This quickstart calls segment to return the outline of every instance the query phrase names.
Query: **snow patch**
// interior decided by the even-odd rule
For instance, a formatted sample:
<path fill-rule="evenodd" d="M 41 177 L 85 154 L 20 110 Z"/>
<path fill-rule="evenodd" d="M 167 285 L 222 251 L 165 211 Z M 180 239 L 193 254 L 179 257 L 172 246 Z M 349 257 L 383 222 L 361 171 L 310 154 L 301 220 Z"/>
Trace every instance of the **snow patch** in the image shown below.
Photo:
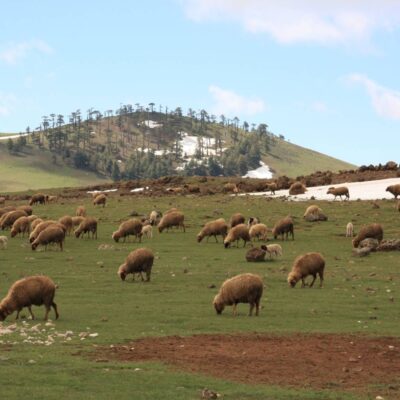
<path fill-rule="evenodd" d="M 119 189 L 116 188 L 114 189 L 101 190 L 87 191 L 88 194 L 107 193 L 110 192 L 115 192 Z"/>
<path fill-rule="evenodd" d="M 136 188 L 131 190 L 130 192 L 136 193 L 137 192 L 141 192 L 145 190 L 148 190 L 149 189 L 148 185 L 147 187 Z"/>
<path fill-rule="evenodd" d="M 142 123 L 142 124 L 146 126 L 151 129 L 161 127 L 164 125 L 161 123 L 156 122 L 158 121 L 147 120 Z"/>
<path fill-rule="evenodd" d="M 260 167 L 256 169 L 252 170 L 249 170 L 243 177 L 243 178 L 247 178 L 268 179 L 272 178 L 273 175 L 268 165 L 267 166 L 264 162 L 260 161 Z"/>
<path fill-rule="evenodd" d="M 202 141 L 202 145 L 204 158 L 206 156 L 216 155 L 215 144 L 216 142 L 214 138 L 210 138 L 202 136 L 193 136 L 189 135 L 185 132 L 181 132 L 182 138 L 179 143 L 181 145 L 184 156 L 189 157 L 193 157 L 196 153 L 197 148 L 198 150 L 198 144 L 200 139 Z M 221 150 L 223 151 L 226 149 L 224 148 Z"/>

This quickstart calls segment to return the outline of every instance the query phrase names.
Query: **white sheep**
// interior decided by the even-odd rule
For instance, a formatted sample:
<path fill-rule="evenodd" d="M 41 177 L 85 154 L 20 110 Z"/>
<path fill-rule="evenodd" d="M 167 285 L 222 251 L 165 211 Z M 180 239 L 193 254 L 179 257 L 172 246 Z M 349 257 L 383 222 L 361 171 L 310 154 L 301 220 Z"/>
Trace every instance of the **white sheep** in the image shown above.
<path fill-rule="evenodd" d="M 352 223 L 353 222 L 349 222 L 346 226 L 346 237 L 353 237 L 354 235 L 354 227 Z"/>
<path fill-rule="evenodd" d="M 0 248 L 2 249 L 6 249 L 7 247 L 8 242 L 8 238 L 5 236 L 0 236 Z"/>

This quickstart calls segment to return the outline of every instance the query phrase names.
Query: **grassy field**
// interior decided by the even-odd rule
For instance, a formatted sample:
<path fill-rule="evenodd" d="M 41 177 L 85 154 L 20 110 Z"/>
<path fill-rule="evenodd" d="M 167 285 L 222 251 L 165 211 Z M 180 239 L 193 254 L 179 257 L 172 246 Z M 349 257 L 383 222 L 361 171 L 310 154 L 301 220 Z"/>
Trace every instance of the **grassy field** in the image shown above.
<path fill-rule="evenodd" d="M 35 207 L 33 212 L 41 217 L 54 218 L 67 214 L 73 215 L 78 204 L 85 204 L 89 213 L 99 219 L 99 240 L 67 238 L 64 251 L 31 251 L 26 239 L 10 239 L 8 249 L 0 252 L 0 296 L 4 295 L 13 282 L 24 275 L 47 274 L 59 285 L 55 299 L 59 307 L 60 317 L 53 328 L 58 332 L 72 331 L 70 341 L 60 336 L 51 346 L 22 342 L 28 338 L 17 333 L 0 336 L 0 377 L 2 397 L 9 399 L 52 399 L 58 397 L 65 399 L 198 399 L 201 388 L 209 387 L 223 394 L 225 399 L 367 399 L 354 393 L 331 390 L 317 390 L 241 384 L 176 370 L 160 363 L 126 363 L 94 361 L 87 356 L 98 346 L 122 343 L 140 337 L 210 333 L 258 332 L 281 334 L 304 332 L 353 333 L 357 334 L 399 336 L 400 313 L 397 298 L 400 276 L 398 253 L 377 253 L 365 258 L 352 258 L 350 240 L 343 236 L 347 222 L 352 220 L 357 230 L 362 223 L 377 221 L 384 223 L 386 238 L 398 237 L 398 217 L 391 201 L 381 201 L 381 209 L 372 209 L 370 202 L 316 202 L 330 218 L 328 222 L 313 224 L 304 222 L 302 216 L 309 203 L 284 202 L 279 200 L 267 201 L 261 198 L 216 196 L 206 197 L 149 198 L 112 196 L 105 209 L 94 209 L 89 198 L 81 200 Z M 227 219 L 234 212 L 258 216 L 270 227 L 279 219 L 288 214 L 295 216 L 295 241 L 282 242 L 284 256 L 273 261 L 258 264 L 246 263 L 244 256 L 246 250 L 241 248 L 224 249 L 221 243 L 196 243 L 196 235 L 204 222 L 216 218 L 215 209 Z M 140 213 L 148 213 L 153 209 L 165 210 L 174 206 L 186 212 L 187 232 L 154 233 L 153 239 L 144 239 L 143 245 L 154 250 L 156 257 L 151 283 L 120 281 L 116 271 L 130 251 L 141 245 L 134 243 L 112 243 L 111 232 L 134 210 Z M 239 316 L 234 319 L 229 308 L 220 317 L 216 316 L 211 303 L 221 283 L 228 277 L 243 272 L 254 272 L 263 276 L 266 286 L 259 318 L 247 318 L 248 305 L 239 305 Z M 321 289 L 290 289 L 285 280 L 295 257 L 309 251 L 321 251 L 327 260 L 325 288 Z M 40 323 L 44 339 L 53 330 L 41 321 L 26 321 L 28 328 Z M 99 333 L 97 337 L 79 338 L 81 332 Z M 33 308 L 39 320 L 44 314 L 44 308 Z M 13 325 L 13 317 L 9 317 L 2 327 Z M 100 244 L 108 244 L 105 250 L 98 250 Z M 209 284 L 216 284 L 216 289 L 208 289 Z"/>

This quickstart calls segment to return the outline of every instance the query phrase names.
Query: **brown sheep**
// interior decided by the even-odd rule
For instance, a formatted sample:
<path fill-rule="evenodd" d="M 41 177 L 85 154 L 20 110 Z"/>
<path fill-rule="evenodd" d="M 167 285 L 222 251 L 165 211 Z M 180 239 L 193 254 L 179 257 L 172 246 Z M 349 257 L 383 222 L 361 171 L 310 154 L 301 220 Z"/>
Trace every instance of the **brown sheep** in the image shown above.
<path fill-rule="evenodd" d="M 139 242 L 141 242 L 143 224 L 137 219 L 131 219 L 121 223 L 117 231 L 115 231 L 112 235 L 112 239 L 114 239 L 117 243 L 122 237 L 125 243 L 125 241 L 128 236 L 128 239 L 130 235 L 135 236 L 136 239 L 139 238 Z"/>
<path fill-rule="evenodd" d="M 322 209 L 315 205 L 312 205 L 307 208 L 305 213 L 303 216 L 304 219 L 309 222 L 321 221 L 325 221 L 329 218 L 323 213 Z"/>
<path fill-rule="evenodd" d="M 232 242 L 236 241 L 237 243 L 237 247 L 239 247 L 239 241 L 241 238 L 244 242 L 243 248 L 244 247 L 245 247 L 247 242 L 251 241 L 250 240 L 249 230 L 246 224 L 240 224 L 230 229 L 225 239 L 224 240 L 224 248 L 228 248 Z"/>
<path fill-rule="evenodd" d="M 289 195 L 295 195 L 304 194 L 307 190 L 307 188 L 300 182 L 295 182 L 290 186 L 289 191 Z"/>
<path fill-rule="evenodd" d="M 35 220 L 39 218 L 37 215 L 31 215 L 27 217 L 30 223 L 31 223 Z"/>
<path fill-rule="evenodd" d="M 262 279 L 257 275 L 245 273 L 233 277 L 224 281 L 218 293 L 214 299 L 213 304 L 217 314 L 221 314 L 225 307 L 228 306 L 233 305 L 233 315 L 237 316 L 237 303 L 250 303 L 249 316 L 252 316 L 254 306 L 256 309 L 256 316 L 259 316 L 260 302 L 264 287 Z"/>
<path fill-rule="evenodd" d="M 54 301 L 55 291 L 57 287 L 51 279 L 46 276 L 30 276 L 17 281 L 12 285 L 7 294 L 0 304 L 0 321 L 4 321 L 7 317 L 15 311 L 17 311 L 16 319 L 18 319 L 21 310 L 25 307 L 27 307 L 33 320 L 35 318 L 31 308 L 32 305 L 40 306 L 41 305 L 45 305 L 46 311 L 44 319 L 47 320 L 50 309 L 53 307 L 57 320 L 59 316 L 56 303 Z"/>
<path fill-rule="evenodd" d="M 265 260 L 265 256 L 267 251 L 267 246 L 263 245 L 260 248 L 256 247 L 254 247 L 247 251 L 246 255 L 245 257 L 248 262 L 260 262 Z"/>
<path fill-rule="evenodd" d="M 21 205 L 23 206 L 18 206 L 16 210 L 21 210 L 25 212 L 28 216 L 32 215 L 33 211 L 32 207 L 27 205 Z"/>
<path fill-rule="evenodd" d="M 29 217 L 25 216 L 23 216 L 19 218 L 13 223 L 11 230 L 10 235 L 12 238 L 21 233 L 23 238 L 26 234 L 24 233 L 29 233 L 30 227 Z"/>
<path fill-rule="evenodd" d="M 16 207 L 14 206 L 8 206 L 0 208 L 0 217 L 1 217 L 5 214 L 6 214 L 11 211 L 15 211 L 16 209 Z"/>
<path fill-rule="evenodd" d="M 178 208 L 177 208 L 173 207 L 175 208 L 171 208 L 163 213 L 165 214 L 163 215 L 166 215 L 170 213 L 179 211 Z M 162 213 L 160 213 L 161 215 L 162 217 Z"/>
<path fill-rule="evenodd" d="M 232 228 L 236 226 L 237 225 L 246 223 L 245 222 L 245 217 L 240 213 L 236 213 L 232 215 L 230 219 L 230 227 Z"/>
<path fill-rule="evenodd" d="M 33 232 L 38 225 L 42 222 L 44 222 L 43 219 L 39 218 L 34 219 L 31 223 L 30 226 L 31 233 L 32 232 Z"/>
<path fill-rule="evenodd" d="M 169 213 L 164 215 L 158 225 L 158 229 L 160 233 L 165 229 L 167 228 L 167 230 L 173 226 L 182 227 L 184 232 L 185 232 L 184 218 L 184 214 L 178 211 L 173 211 Z"/>
<path fill-rule="evenodd" d="M 320 280 L 320 287 L 324 286 L 323 285 L 324 271 L 325 265 L 325 261 L 321 254 L 315 252 L 311 252 L 297 257 L 294 262 L 292 269 L 288 276 L 287 280 L 290 286 L 294 288 L 299 280 L 302 280 L 302 287 L 306 286 L 305 282 L 305 278 L 309 275 L 313 275 L 313 280 L 310 285 L 311 288 L 315 281 L 318 273 Z"/>
<path fill-rule="evenodd" d="M 58 224 L 53 224 L 44 229 L 36 238 L 31 245 L 32 250 L 36 250 L 39 245 L 45 246 L 45 250 L 47 250 L 47 245 L 55 243 L 59 245 L 61 251 L 63 251 L 63 243 L 65 239 L 65 230 Z"/>
<path fill-rule="evenodd" d="M 34 194 L 31 198 L 29 202 L 29 206 L 31 206 L 37 204 L 45 204 L 46 202 L 46 195 L 45 195 L 41 193 L 37 193 L 39 194 Z"/>
<path fill-rule="evenodd" d="M 223 192 L 226 193 L 236 193 L 236 195 L 239 191 L 238 186 L 236 184 L 232 183 L 226 183 L 223 188 Z"/>
<path fill-rule="evenodd" d="M 134 273 L 140 273 L 143 282 L 142 272 L 146 272 L 146 281 L 150 281 L 151 273 L 152 268 L 154 260 L 154 255 L 152 251 L 146 248 L 140 248 L 131 252 L 126 259 L 124 263 L 120 266 L 118 270 L 118 274 L 123 282 L 127 275 L 131 273 L 133 274 L 133 281 L 134 279 Z"/>
<path fill-rule="evenodd" d="M 81 205 L 77 207 L 75 215 L 78 217 L 86 217 L 86 210 L 85 206 Z"/>
<path fill-rule="evenodd" d="M 90 235 L 90 231 L 92 234 L 92 238 L 98 239 L 97 238 L 97 221 L 95 218 L 91 217 L 86 217 L 81 223 L 75 231 L 75 238 L 79 238 L 82 233 L 82 238 L 86 232 L 88 236 L 88 239 Z"/>
<path fill-rule="evenodd" d="M 266 191 L 270 191 L 271 193 L 271 195 L 275 195 L 275 191 L 278 190 L 277 184 L 273 182 L 274 183 L 267 184 L 266 187 Z"/>
<path fill-rule="evenodd" d="M 53 220 L 46 220 L 48 221 L 43 221 L 35 225 L 35 227 L 31 232 L 29 238 L 30 243 L 34 243 L 33 242 L 43 230 L 52 225 L 57 223 L 57 221 Z M 34 222 L 35 223 L 36 219 Z"/>
<path fill-rule="evenodd" d="M 202 229 L 197 236 L 197 242 L 201 242 L 204 237 L 207 237 L 207 243 L 210 236 L 214 236 L 217 243 L 218 243 L 217 235 L 221 235 L 224 240 L 226 236 L 228 231 L 228 226 L 226 223 L 225 219 L 221 218 L 216 220 L 206 223 Z"/>
<path fill-rule="evenodd" d="M 8 228 L 11 228 L 15 221 L 19 218 L 23 216 L 27 216 L 26 212 L 22 210 L 17 210 L 15 211 L 11 211 L 8 213 L 3 215 L 0 221 L 0 229 L 4 230 Z"/>
<path fill-rule="evenodd" d="M 354 248 L 358 247 L 361 241 L 367 238 L 374 238 L 378 240 L 379 242 L 382 241 L 383 237 L 383 229 L 381 224 L 377 223 L 371 223 L 373 224 L 366 225 L 362 227 L 357 235 L 353 240 L 352 243 Z"/>
<path fill-rule="evenodd" d="M 5 204 L 5 202 L 6 198 L 4 197 L 0 197 L 0 204 Z"/>
<path fill-rule="evenodd" d="M 275 240 L 280 234 L 282 236 L 282 240 L 284 240 L 284 234 L 286 234 L 286 240 L 288 240 L 288 236 L 290 232 L 293 241 L 294 239 L 294 227 L 292 218 L 288 216 L 281 220 L 276 223 L 272 231 L 272 235 L 273 235 Z"/>
<path fill-rule="evenodd" d="M 334 195 L 334 201 L 338 195 L 342 201 L 342 196 L 345 196 L 345 198 L 349 199 L 350 197 L 348 188 L 343 186 L 344 187 L 340 187 L 334 188 L 336 187 L 330 187 L 327 192 L 327 194 L 331 194 Z"/>
<path fill-rule="evenodd" d="M 107 196 L 104 194 L 100 194 L 94 198 L 93 203 L 94 206 L 101 205 L 102 205 L 104 209 L 105 206 L 107 201 Z"/>
<path fill-rule="evenodd" d="M 64 217 L 59 218 L 58 222 L 65 226 L 67 235 L 68 234 L 69 236 L 73 228 L 73 224 L 72 217 L 67 215 L 63 216 Z"/>
<path fill-rule="evenodd" d="M 267 240 L 267 236 L 268 230 L 266 225 L 261 223 L 257 223 L 259 224 L 252 225 L 249 230 L 250 239 L 252 240 L 255 238 L 257 238 L 260 242 L 260 240 L 265 241 Z"/>
<path fill-rule="evenodd" d="M 81 222 L 86 218 L 82 216 L 74 216 L 73 215 L 72 220 L 73 227 L 75 227 L 79 226 Z"/>
<path fill-rule="evenodd" d="M 399 195 L 400 195 L 400 184 L 394 184 L 396 185 L 391 185 L 386 188 L 386 191 L 392 193 L 394 196 L 396 200 Z"/>

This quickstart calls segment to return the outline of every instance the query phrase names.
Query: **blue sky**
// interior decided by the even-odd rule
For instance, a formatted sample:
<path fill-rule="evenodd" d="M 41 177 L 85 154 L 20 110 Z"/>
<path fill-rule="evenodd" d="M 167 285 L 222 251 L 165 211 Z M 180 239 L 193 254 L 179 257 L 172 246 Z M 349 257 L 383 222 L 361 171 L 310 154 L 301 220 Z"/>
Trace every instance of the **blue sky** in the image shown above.
<path fill-rule="evenodd" d="M 383 163 L 390 159 L 399 162 L 400 131 L 400 0 L 281 0 L 185 0 L 123 1 L 78 1 L 20 0 L 2 4 L 0 39 L 0 132 L 24 131 L 27 126 L 34 128 L 39 125 L 42 116 L 53 113 L 67 115 L 78 108 L 84 111 L 92 107 L 101 111 L 118 108 L 120 104 L 155 103 L 174 107 L 205 109 L 217 115 L 236 116 L 251 123 L 266 122 L 274 133 L 283 135 L 293 142 L 356 164 Z"/>

